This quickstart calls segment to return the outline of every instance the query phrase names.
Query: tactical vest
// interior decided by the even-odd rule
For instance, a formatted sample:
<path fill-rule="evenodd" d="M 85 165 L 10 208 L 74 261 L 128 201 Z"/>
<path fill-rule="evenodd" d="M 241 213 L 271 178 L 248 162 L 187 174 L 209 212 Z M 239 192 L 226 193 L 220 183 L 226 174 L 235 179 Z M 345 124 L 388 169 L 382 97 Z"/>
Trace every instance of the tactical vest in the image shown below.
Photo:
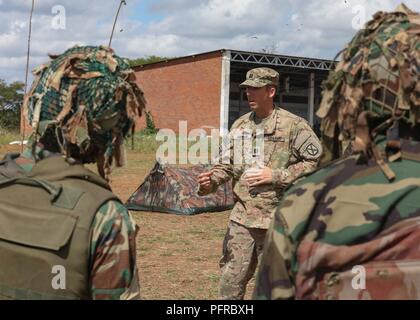
<path fill-rule="evenodd" d="M 103 204 L 110 200 L 119 200 L 112 193 L 106 181 L 81 165 L 70 164 L 62 157 L 51 157 L 38 162 L 29 173 L 24 172 L 13 160 L 17 155 L 7 155 L 0 165 L 0 299 L 90 299 L 90 268 L 89 253 L 92 230 L 91 226 L 96 213 Z M 53 277 L 63 276 L 60 281 Z"/>

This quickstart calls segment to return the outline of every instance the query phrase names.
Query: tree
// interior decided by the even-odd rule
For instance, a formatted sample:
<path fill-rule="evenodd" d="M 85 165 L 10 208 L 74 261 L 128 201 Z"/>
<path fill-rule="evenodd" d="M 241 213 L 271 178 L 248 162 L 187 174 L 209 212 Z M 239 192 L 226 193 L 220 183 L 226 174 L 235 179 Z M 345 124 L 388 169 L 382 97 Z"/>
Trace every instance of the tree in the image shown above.
<path fill-rule="evenodd" d="M 134 67 L 139 65 L 143 65 L 147 64 L 154 63 L 167 60 L 172 58 L 165 57 L 161 57 L 152 55 L 153 56 L 149 56 L 141 58 L 133 59 L 129 59 L 129 61 L 130 67 Z"/>
<path fill-rule="evenodd" d="M 20 115 L 21 107 L 23 103 L 24 93 L 24 84 L 21 82 L 15 82 L 7 84 L 4 80 L 0 79 L 0 129 L 13 130 L 19 129 L 20 123 Z"/>

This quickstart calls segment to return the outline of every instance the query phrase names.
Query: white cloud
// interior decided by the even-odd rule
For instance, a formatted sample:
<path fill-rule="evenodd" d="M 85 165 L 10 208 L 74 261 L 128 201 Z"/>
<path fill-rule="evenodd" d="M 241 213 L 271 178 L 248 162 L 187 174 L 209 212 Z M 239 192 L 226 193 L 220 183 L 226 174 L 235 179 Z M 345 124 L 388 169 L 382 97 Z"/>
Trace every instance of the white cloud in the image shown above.
<path fill-rule="evenodd" d="M 193 7 L 190 9 L 174 12 L 163 20 L 150 26 L 150 32 L 172 32 L 185 37 L 206 38 L 230 38 L 233 36 L 248 33 L 254 34 L 262 31 L 267 32 L 273 31 L 281 22 L 282 11 L 281 4 L 287 4 L 289 1 L 279 0 L 233 0 L 229 1 L 219 0 L 210 0 L 204 5 Z"/>
<path fill-rule="evenodd" d="M 265 48 L 275 48 L 277 53 L 282 54 L 326 58 L 332 59 L 355 34 L 352 24 L 355 15 L 354 8 L 361 5 L 365 10 L 367 20 L 378 10 L 390 11 L 400 4 L 398 0 L 243 0 L 162 0 L 158 1 L 144 0 L 127 0 L 128 5 L 122 8 L 113 41 L 113 47 L 119 55 L 132 58 L 150 55 L 167 56 L 179 56 L 225 48 L 254 51 L 260 51 Z M 35 14 L 33 20 L 33 27 L 31 55 L 31 69 L 38 64 L 48 60 L 47 53 L 60 53 L 74 44 L 107 44 L 118 2 L 109 0 L 61 0 L 59 4 L 66 8 L 66 30 L 54 30 L 51 25 L 54 14 L 50 11 L 54 5 L 59 3 L 55 0 L 36 1 Z M 26 60 L 28 19 L 31 1 L 0 1 L 0 77 L 8 80 L 23 80 Z M 142 6 L 148 5 L 148 14 L 152 15 L 153 19 L 146 19 L 140 11 L 135 11 Z M 418 0 L 405 0 L 406 5 L 418 11 Z"/>
<path fill-rule="evenodd" d="M 155 13 L 163 13 L 170 14 L 174 12 L 175 11 L 181 11 L 188 10 L 194 7 L 205 5 L 211 0 L 199 0 L 201 1 L 193 0 L 161 0 L 159 1 L 153 1 L 153 2 L 150 6 L 150 10 Z"/>

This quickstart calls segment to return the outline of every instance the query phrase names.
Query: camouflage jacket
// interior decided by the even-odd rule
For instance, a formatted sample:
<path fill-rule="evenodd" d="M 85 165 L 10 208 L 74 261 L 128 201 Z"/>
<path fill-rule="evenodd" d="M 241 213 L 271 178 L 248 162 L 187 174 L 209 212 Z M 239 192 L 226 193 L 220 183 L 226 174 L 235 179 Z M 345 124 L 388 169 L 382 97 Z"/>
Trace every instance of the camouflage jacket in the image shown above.
<path fill-rule="evenodd" d="M 91 297 L 95 300 L 126 300 L 139 299 L 139 287 L 138 272 L 136 264 L 136 236 L 138 229 L 136 224 L 125 207 L 119 202 L 112 200 L 102 205 L 96 214 L 92 226 L 92 236 L 90 246 L 90 277 Z M 20 157 L 16 159 L 16 163 L 20 165 L 24 170 L 28 172 L 32 169 L 34 162 L 28 150 Z M 44 155 L 49 154 L 45 151 L 42 151 Z"/>
<path fill-rule="evenodd" d="M 420 142 L 412 142 L 402 139 L 402 159 L 388 164 L 396 174 L 396 179 L 390 183 L 374 160 L 364 161 L 361 157 L 354 155 L 337 161 L 298 181 L 286 191 L 268 232 L 254 294 L 257 299 L 399 299 L 420 299 L 420 246 L 420 203 Z M 358 272 L 363 273 L 363 278 L 357 279 Z"/>
<path fill-rule="evenodd" d="M 255 113 L 251 112 L 239 118 L 233 125 L 228 137 L 229 147 L 219 154 L 219 161 L 212 169 L 212 178 L 213 191 L 220 185 L 233 178 L 235 205 L 231 213 L 230 219 L 247 227 L 268 229 L 273 212 L 279 201 L 285 186 L 301 174 L 315 169 L 322 152 L 322 148 L 317 137 L 305 120 L 280 108 L 276 107 L 270 116 L 264 123 L 263 128 L 259 128 L 255 121 Z M 271 168 L 273 176 L 272 184 L 262 185 L 250 190 L 244 177 L 244 171 L 248 168 L 259 164 Z M 235 161 L 238 152 L 237 143 L 238 136 L 242 137 L 243 147 L 241 151 L 244 159 L 252 153 L 255 160 L 239 162 Z M 263 136 L 258 139 L 258 129 L 263 129 Z M 249 142 L 253 150 L 248 150 L 245 146 Z M 258 140 L 263 143 L 258 144 Z M 229 161 L 224 161 L 227 157 Z"/>

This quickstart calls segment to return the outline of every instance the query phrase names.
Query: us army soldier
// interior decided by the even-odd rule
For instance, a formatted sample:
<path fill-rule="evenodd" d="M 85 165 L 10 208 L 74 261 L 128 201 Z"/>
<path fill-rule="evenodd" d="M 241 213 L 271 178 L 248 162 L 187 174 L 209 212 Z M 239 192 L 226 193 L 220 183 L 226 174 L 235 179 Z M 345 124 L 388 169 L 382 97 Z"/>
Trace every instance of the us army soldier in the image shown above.
<path fill-rule="evenodd" d="M 322 118 L 321 126 L 330 157 L 344 157 L 301 179 L 286 191 L 268 232 L 262 260 L 257 277 L 254 298 L 262 299 L 420 299 L 420 203 L 420 88 L 418 80 L 420 67 L 419 14 L 411 11 L 402 4 L 393 13 L 378 12 L 352 40 L 343 53 L 343 58 L 326 82 L 318 115 Z"/>
<path fill-rule="evenodd" d="M 301 174 L 315 169 L 322 152 L 320 142 L 306 121 L 299 117 L 275 105 L 274 100 L 279 81 L 279 73 L 269 68 L 256 68 L 247 72 L 246 79 L 240 86 L 245 88 L 249 105 L 252 111 L 237 119 L 232 126 L 228 139 L 230 147 L 225 154 L 221 155 L 217 164 L 208 172 L 199 175 L 199 194 L 203 195 L 215 191 L 218 186 L 233 178 L 235 205 L 231 213 L 223 246 L 223 253 L 220 263 L 222 273 L 219 288 L 219 295 L 221 299 L 243 299 L 248 281 L 252 278 L 262 251 L 266 231 L 270 223 L 273 212 L 277 205 L 286 185 Z M 247 151 L 245 147 L 241 150 L 244 154 L 242 160 L 252 153 L 253 157 L 250 163 L 246 161 L 235 161 L 236 157 L 235 142 L 239 136 L 244 144 L 251 143 L 252 151 Z M 257 139 L 262 139 L 262 145 L 258 145 Z"/>

